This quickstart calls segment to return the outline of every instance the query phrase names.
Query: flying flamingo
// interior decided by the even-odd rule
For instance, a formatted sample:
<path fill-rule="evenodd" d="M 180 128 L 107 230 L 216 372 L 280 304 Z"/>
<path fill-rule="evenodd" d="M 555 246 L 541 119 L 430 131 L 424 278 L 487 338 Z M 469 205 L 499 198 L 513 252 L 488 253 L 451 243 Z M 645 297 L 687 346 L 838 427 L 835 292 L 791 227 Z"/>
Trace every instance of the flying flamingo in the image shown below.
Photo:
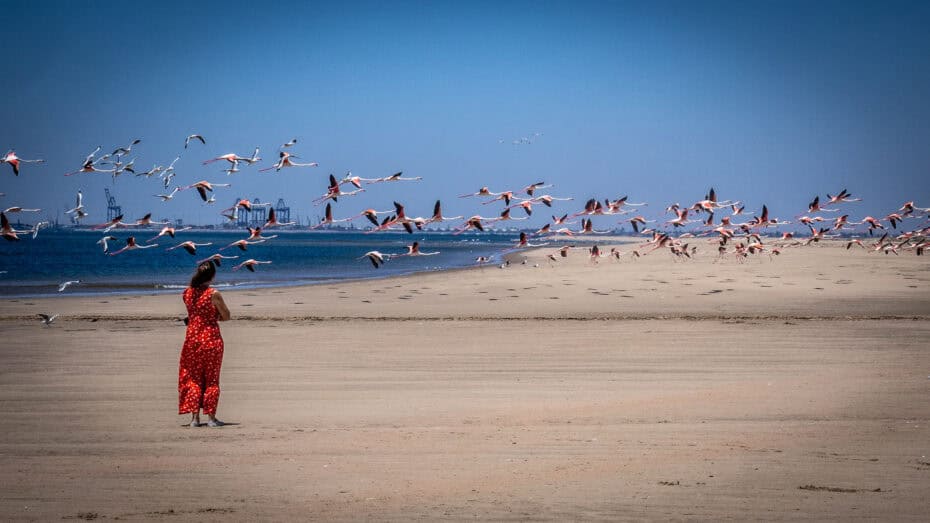
<path fill-rule="evenodd" d="M 821 207 L 819 201 L 819 195 L 814 197 L 814 199 L 809 203 L 808 213 L 811 214 L 818 212 L 835 212 L 839 209 L 826 209 Z"/>
<path fill-rule="evenodd" d="M 93 229 L 98 229 L 103 228 L 104 234 L 117 227 L 124 226 L 126 225 L 122 221 L 123 216 L 124 215 L 120 214 L 108 222 L 94 226 Z"/>
<path fill-rule="evenodd" d="M 134 226 L 163 225 L 166 225 L 170 222 L 158 222 L 152 221 L 151 216 L 152 213 L 148 213 L 134 223 L 135 224 L 124 225 L 129 227 Z"/>
<path fill-rule="evenodd" d="M 14 150 L 9 150 L 4 157 L 0 158 L 0 164 L 4 163 L 8 163 L 11 167 L 15 175 L 18 176 L 20 171 L 20 163 L 42 163 L 46 161 L 42 159 L 27 160 L 19 158 L 16 154 Z"/>
<path fill-rule="evenodd" d="M 365 191 L 365 189 L 359 189 L 349 192 L 342 192 L 340 189 L 340 183 L 336 181 L 335 177 L 330 173 L 329 180 L 330 180 L 327 193 L 320 197 L 313 200 L 314 205 L 318 205 L 329 199 L 337 201 L 339 196 L 351 196 Z"/>
<path fill-rule="evenodd" d="M 429 252 L 423 252 L 419 250 L 419 241 L 414 241 L 413 244 L 407 246 L 407 252 L 400 254 L 391 254 L 389 258 L 393 258 L 407 256 L 426 256 L 437 255 L 441 253 L 439 251 Z"/>
<path fill-rule="evenodd" d="M 536 244 L 532 244 L 528 242 L 528 238 L 526 232 L 521 232 L 519 238 L 517 245 L 513 248 L 528 248 L 539 247 L 543 246 L 548 245 L 548 243 Z"/>
<path fill-rule="evenodd" d="M 42 210 L 38 208 L 23 208 L 19 206 L 14 206 L 6 209 L 1 212 L 10 214 L 24 212 L 39 212 Z"/>
<path fill-rule="evenodd" d="M 523 192 L 532 197 L 534 193 L 537 189 L 550 188 L 554 186 L 551 184 L 545 184 L 545 182 L 537 182 L 527 186 L 522 189 Z"/>
<path fill-rule="evenodd" d="M 145 241 L 148 243 L 153 241 L 160 237 L 169 236 L 173 239 L 176 233 L 186 231 L 191 229 L 191 227 L 186 227 L 179 229 L 169 226 L 164 226 L 158 234 L 151 238 Z"/>
<path fill-rule="evenodd" d="M 205 181 L 199 181 L 194 184 L 181 188 L 181 190 L 185 190 L 194 188 L 199 192 L 200 196 L 203 201 L 208 201 L 207 192 L 212 192 L 215 187 L 229 187 L 232 185 L 227 183 L 224 184 L 212 183 Z"/>
<path fill-rule="evenodd" d="M 279 172 L 282 168 L 289 167 L 318 167 L 318 162 L 300 163 L 291 161 L 291 158 L 295 158 L 299 159 L 299 157 L 284 151 L 279 151 L 279 160 L 270 167 L 258 170 L 260 172 L 264 172 L 273 169 Z"/>
<path fill-rule="evenodd" d="M 463 219 L 465 216 L 444 217 L 442 213 L 441 204 L 440 200 L 437 200 L 434 205 L 434 209 L 433 214 L 427 221 L 429 223 L 436 223 L 448 220 L 456 220 Z"/>
<path fill-rule="evenodd" d="M 233 247 L 238 247 L 241 251 L 246 251 L 249 245 L 252 245 L 265 242 L 267 240 L 263 239 L 253 241 L 249 241 L 244 239 L 240 239 L 229 244 L 219 249 L 221 251 Z"/>
<path fill-rule="evenodd" d="M 207 246 L 212 245 L 212 242 L 202 243 L 196 243 L 192 241 L 186 241 L 171 247 L 167 248 L 166 251 L 174 250 L 178 248 L 182 248 L 192 255 L 195 255 L 197 247 L 203 246 Z"/>
<path fill-rule="evenodd" d="M 337 220 L 333 219 L 331 204 L 327 203 L 325 210 L 325 215 L 319 224 L 310 227 L 310 229 L 315 229 L 325 225 L 336 223 L 349 221 L 354 218 L 349 218 L 341 219 Z"/>
<path fill-rule="evenodd" d="M 523 220 L 529 219 L 526 217 L 511 217 L 511 213 L 510 208 L 506 208 L 498 217 L 492 218 L 485 221 L 494 222 L 512 220 L 518 221 Z"/>
<path fill-rule="evenodd" d="M 261 159 L 257 157 L 259 148 L 256 148 L 252 158 L 240 156 L 234 153 L 228 153 L 202 162 L 203 166 L 214 162 L 224 160 L 230 163 L 230 168 L 226 170 L 227 174 L 231 174 L 234 172 L 238 171 L 239 162 L 245 162 L 251 164 Z"/>
<path fill-rule="evenodd" d="M 116 169 L 97 169 L 96 165 L 105 160 L 106 156 L 96 159 L 95 158 L 96 153 L 102 148 L 99 145 L 92 153 L 87 156 L 80 169 L 65 174 L 64 176 L 71 176 L 75 174 L 87 172 L 92 172 L 113 173 Z"/>
<path fill-rule="evenodd" d="M 234 256 L 225 256 L 221 254 L 217 253 L 205 259 L 197 262 L 198 265 L 205 262 L 210 261 L 214 262 L 217 267 L 221 266 L 221 261 L 224 259 L 238 259 L 239 257 L 238 255 Z"/>
<path fill-rule="evenodd" d="M 607 201 L 608 212 L 614 214 L 623 214 L 622 207 L 627 206 L 636 207 L 648 205 L 645 203 L 634 203 L 628 202 L 628 196 L 624 196 L 613 201 Z"/>
<path fill-rule="evenodd" d="M 612 232 L 608 230 L 600 231 L 593 229 L 593 221 L 590 219 L 582 219 L 582 229 L 577 233 L 582 234 L 607 234 Z"/>
<path fill-rule="evenodd" d="M 734 202 L 727 200 L 718 202 L 714 188 L 710 188 L 709 192 L 705 195 L 705 199 L 694 203 L 690 209 L 691 210 L 699 212 L 704 211 L 713 212 L 714 209 L 724 207 L 731 205 L 737 204 L 740 202 Z"/>
<path fill-rule="evenodd" d="M 262 227 L 257 227 L 253 228 L 248 226 L 249 235 L 245 240 L 268 240 L 272 239 L 277 238 L 277 235 L 267 236 L 261 236 L 262 231 Z"/>
<path fill-rule="evenodd" d="M 548 207 L 552 207 L 552 201 L 571 201 L 575 198 L 567 197 L 554 197 L 547 194 L 532 198 L 530 201 L 534 202 L 542 203 Z"/>
<path fill-rule="evenodd" d="M 149 245 L 142 246 L 137 244 L 134 237 L 131 236 L 126 239 L 126 246 L 115 252 L 109 253 L 110 256 L 114 256 L 122 253 L 129 250 L 154 248 L 158 246 L 157 244 Z"/>
<path fill-rule="evenodd" d="M 639 225 L 644 225 L 647 223 L 654 223 L 654 219 L 653 221 L 646 220 L 643 216 L 636 216 L 628 220 L 624 220 L 631 224 L 634 230 L 634 232 L 639 233 Z"/>
<path fill-rule="evenodd" d="M 275 226 L 284 226 L 293 225 L 297 222 L 278 222 L 276 217 L 276 213 L 274 208 L 269 208 L 268 216 L 266 222 L 263 226 L 263 228 L 267 228 Z"/>
<path fill-rule="evenodd" d="M 513 191 L 503 191 L 502 193 L 497 193 L 496 197 L 482 203 L 482 205 L 487 205 L 492 203 L 495 201 L 503 200 L 506 205 L 510 205 L 511 200 L 516 199 L 521 199 L 523 198 L 518 198 L 513 195 Z"/>
<path fill-rule="evenodd" d="M 851 194 L 849 194 L 845 188 L 841 192 L 834 196 L 827 194 L 828 201 L 826 205 L 848 202 L 855 202 L 862 201 L 861 198 L 851 198 Z"/>
<path fill-rule="evenodd" d="M 18 241 L 21 239 L 16 235 L 20 233 L 25 231 L 17 231 L 13 229 L 5 213 L 0 212 L 0 235 L 8 241 Z"/>
<path fill-rule="evenodd" d="M 503 193 L 498 193 L 492 192 L 486 187 L 481 187 L 477 192 L 473 193 L 459 195 L 459 198 L 471 197 L 476 196 L 497 196 Z"/>
<path fill-rule="evenodd" d="M 423 179 L 422 177 L 401 177 L 402 171 L 388 176 L 369 180 L 361 179 L 368 182 L 368 184 L 372 184 L 385 182 L 408 181 L 419 181 Z"/>
<path fill-rule="evenodd" d="M 453 235 L 457 235 L 462 233 L 468 230 L 473 229 L 484 232 L 484 228 L 481 222 L 486 219 L 480 216 L 476 215 L 466 220 L 459 228 L 457 228 Z"/>
<path fill-rule="evenodd" d="M 244 267 L 251 272 L 255 272 L 255 266 L 261 264 L 271 264 L 273 261 L 260 261 L 253 259 L 249 259 L 233 267 L 233 271 L 238 270 Z"/>

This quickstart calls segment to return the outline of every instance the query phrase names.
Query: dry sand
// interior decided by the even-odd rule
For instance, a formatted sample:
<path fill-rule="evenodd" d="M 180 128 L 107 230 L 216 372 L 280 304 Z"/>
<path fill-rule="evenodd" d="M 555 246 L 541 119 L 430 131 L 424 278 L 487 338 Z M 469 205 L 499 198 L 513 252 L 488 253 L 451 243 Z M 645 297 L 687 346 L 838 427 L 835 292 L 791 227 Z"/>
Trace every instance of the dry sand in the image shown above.
<path fill-rule="evenodd" d="M 218 429 L 181 427 L 186 419 L 176 415 L 177 360 L 184 333 L 179 295 L 11 300 L 0 304 L 0 325 L 6 341 L 0 351 L 0 519 L 241 520 L 402 520 L 847 519 L 926 520 L 930 507 L 930 258 L 873 254 L 826 244 L 738 263 L 701 253 L 691 262 L 677 262 L 664 252 L 591 265 L 582 249 L 550 266 L 545 248 L 526 254 L 529 263 L 324 286 L 224 292 L 235 319 L 222 325 L 226 346 L 219 416 L 236 424 Z M 62 313 L 59 322 L 45 328 L 33 318 L 37 312 Z"/>

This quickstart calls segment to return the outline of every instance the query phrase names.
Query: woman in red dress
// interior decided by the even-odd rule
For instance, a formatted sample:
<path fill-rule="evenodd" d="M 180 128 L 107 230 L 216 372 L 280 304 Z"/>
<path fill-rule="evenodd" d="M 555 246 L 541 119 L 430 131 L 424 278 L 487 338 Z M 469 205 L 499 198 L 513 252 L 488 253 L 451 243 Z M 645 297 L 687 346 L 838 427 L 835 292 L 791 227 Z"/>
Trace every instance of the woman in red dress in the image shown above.
<path fill-rule="evenodd" d="M 208 426 L 215 427 L 224 425 L 215 416 L 220 391 L 219 382 L 224 346 L 218 323 L 230 319 L 230 313 L 220 293 L 209 286 L 216 274 L 215 266 L 212 260 L 200 264 L 191 280 L 190 285 L 183 293 L 183 300 L 188 310 L 188 323 L 185 341 L 180 355 L 179 374 L 179 414 L 192 413 L 190 427 L 200 427 L 200 410 L 209 417 Z"/>

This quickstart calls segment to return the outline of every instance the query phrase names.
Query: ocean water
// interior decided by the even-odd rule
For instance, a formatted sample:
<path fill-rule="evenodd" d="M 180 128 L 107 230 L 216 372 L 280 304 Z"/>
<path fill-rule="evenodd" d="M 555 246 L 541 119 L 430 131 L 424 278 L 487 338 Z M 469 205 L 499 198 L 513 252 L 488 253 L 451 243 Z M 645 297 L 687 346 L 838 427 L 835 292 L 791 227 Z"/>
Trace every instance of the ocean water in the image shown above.
<path fill-rule="evenodd" d="M 322 231 L 264 231 L 264 235 L 278 234 L 278 238 L 251 246 L 244 253 L 237 248 L 224 249 L 221 254 L 240 257 L 234 260 L 222 260 L 214 285 L 220 288 L 242 288 L 298 285 L 381 277 L 474 266 L 476 256 L 488 256 L 498 261 L 503 252 L 514 245 L 518 234 L 505 232 L 467 233 L 457 236 L 447 232 L 377 233 Z M 187 285 L 198 261 L 208 257 L 230 243 L 248 236 L 245 231 L 192 230 L 177 233 L 176 238 L 164 237 L 156 239 L 157 248 L 127 251 L 115 256 L 107 256 L 96 243 L 103 235 L 100 231 L 58 230 L 40 230 L 37 239 L 23 233 L 19 242 L 0 241 L 0 297 L 25 297 L 58 295 L 58 284 L 70 280 L 81 280 L 81 284 L 69 287 L 63 294 L 80 295 L 176 292 Z M 403 253 L 412 241 L 419 241 L 422 252 L 439 251 L 439 255 L 394 258 L 376 270 L 367 258 L 357 259 L 374 249 L 384 253 Z M 123 247 L 128 236 L 134 236 L 139 244 L 156 235 L 160 228 L 110 231 L 119 240 L 110 242 L 111 253 Z M 233 271 L 232 267 L 249 258 L 271 260 L 272 264 L 257 266 L 254 273 L 244 269 Z M 165 250 L 186 240 L 213 245 L 198 247 L 196 256 L 182 249 Z"/>

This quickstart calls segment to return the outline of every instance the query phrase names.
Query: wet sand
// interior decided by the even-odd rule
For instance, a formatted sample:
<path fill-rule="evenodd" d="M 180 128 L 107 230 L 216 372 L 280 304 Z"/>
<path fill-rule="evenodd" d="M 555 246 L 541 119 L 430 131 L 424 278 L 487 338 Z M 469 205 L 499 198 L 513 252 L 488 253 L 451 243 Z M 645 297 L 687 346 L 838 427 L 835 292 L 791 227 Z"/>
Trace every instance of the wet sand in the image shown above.
<path fill-rule="evenodd" d="M 224 292 L 235 319 L 222 325 L 226 344 L 219 417 L 235 424 L 218 429 L 181 427 L 186 419 L 176 415 L 177 358 L 184 334 L 179 296 L 77 297 L 8 301 L 0 305 L 0 324 L 7 340 L 0 352 L 0 408 L 6 421 L 0 429 L 0 517 L 6 520 L 112 519 L 287 520 L 403 520 L 846 519 L 925 519 L 930 506 L 926 493 L 930 474 L 930 278 L 927 257 L 871 254 L 828 244 L 738 263 L 700 252 L 694 260 L 679 263 L 665 253 L 591 264 L 581 248 L 550 266 L 547 247 L 527 254 L 527 264 L 469 270 L 325 286 Z M 53 326 L 44 328 L 32 315 L 39 312 L 63 314 Z"/>

